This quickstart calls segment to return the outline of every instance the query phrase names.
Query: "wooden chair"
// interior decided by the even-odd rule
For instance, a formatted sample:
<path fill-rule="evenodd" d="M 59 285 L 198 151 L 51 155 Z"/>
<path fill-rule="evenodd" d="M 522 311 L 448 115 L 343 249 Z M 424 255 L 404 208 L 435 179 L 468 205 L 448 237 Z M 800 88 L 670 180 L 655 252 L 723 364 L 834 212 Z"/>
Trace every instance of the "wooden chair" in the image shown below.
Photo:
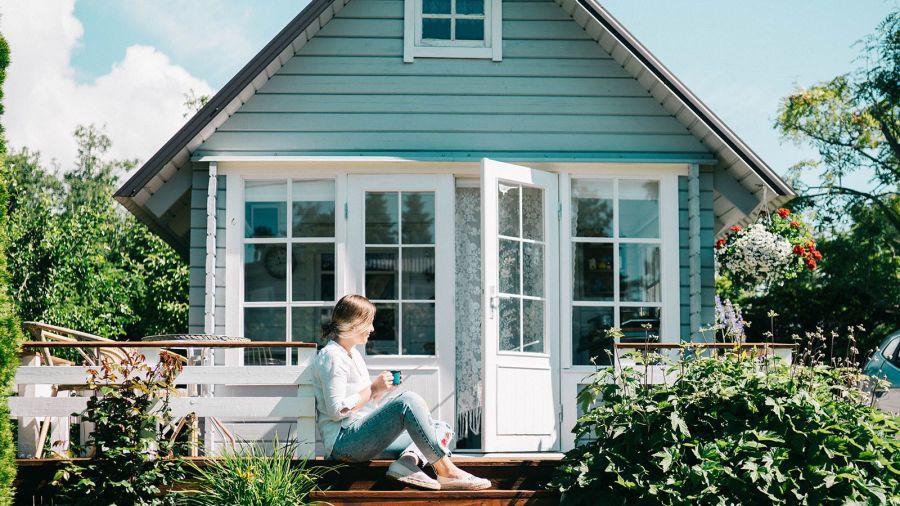
<path fill-rule="evenodd" d="M 108 338 L 68 328 L 40 322 L 29 321 L 23 323 L 23 327 L 29 332 L 35 341 L 48 342 L 116 342 Z M 92 348 L 87 351 L 81 348 L 74 348 L 83 359 L 85 364 L 94 367 L 98 366 L 104 358 L 117 363 L 123 362 L 127 355 L 127 349 L 119 348 Z M 43 448 L 49 433 L 51 421 L 51 417 L 44 417 L 40 429 L 35 450 L 35 458 L 41 458 L 43 454 Z M 61 358 L 52 356 L 49 348 L 42 348 L 40 354 L 35 356 L 47 366 L 71 366 L 74 362 Z M 89 391 L 86 385 L 59 385 L 53 384 L 51 388 L 51 397 L 57 397 L 60 392 L 76 391 L 83 393 Z M 182 363 L 186 363 L 187 359 L 176 353 L 164 349 L 160 352 L 171 356 Z M 82 432 L 82 440 L 86 440 L 88 429 L 83 423 Z M 25 361 L 33 362 L 35 360 L 25 357 Z"/>

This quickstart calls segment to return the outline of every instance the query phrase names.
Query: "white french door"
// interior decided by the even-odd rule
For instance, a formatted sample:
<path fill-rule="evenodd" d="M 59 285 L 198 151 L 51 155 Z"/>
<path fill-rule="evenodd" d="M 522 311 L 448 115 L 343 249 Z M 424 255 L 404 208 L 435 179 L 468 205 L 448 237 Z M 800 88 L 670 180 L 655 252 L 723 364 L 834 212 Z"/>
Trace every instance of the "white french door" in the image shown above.
<path fill-rule="evenodd" d="M 455 403 L 454 237 L 453 178 L 451 174 L 394 175 L 349 175 L 347 218 L 348 293 L 361 293 L 376 305 L 375 330 L 364 350 L 370 373 L 375 374 L 383 370 L 402 370 L 406 378 L 404 388 L 420 393 L 432 409 L 432 415 L 451 424 L 455 421 Z"/>
<path fill-rule="evenodd" d="M 559 449 L 559 367 L 558 244 L 558 175 L 551 173 L 483 158 L 481 172 L 482 189 L 483 355 L 484 402 L 482 419 L 483 449 L 487 452 L 522 451 L 553 451 Z"/>

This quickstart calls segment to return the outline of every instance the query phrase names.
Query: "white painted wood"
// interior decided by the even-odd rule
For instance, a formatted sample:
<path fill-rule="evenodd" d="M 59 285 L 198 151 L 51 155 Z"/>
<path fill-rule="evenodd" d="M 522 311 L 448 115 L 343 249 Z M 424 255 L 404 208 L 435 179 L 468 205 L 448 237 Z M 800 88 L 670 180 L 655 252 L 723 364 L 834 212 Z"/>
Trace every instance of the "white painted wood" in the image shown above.
<path fill-rule="evenodd" d="M 33 456 L 36 452 L 42 418 L 28 417 L 18 417 L 17 453 L 19 457 Z M 51 393 L 51 385 L 47 384 L 36 383 L 17 386 L 17 393 L 19 397 L 24 398 L 49 397 Z M 38 354 L 31 354 L 22 356 L 20 363 L 20 369 L 23 367 L 38 367 L 42 360 Z M 11 413 L 11 416 L 15 417 L 15 415 Z"/>
<path fill-rule="evenodd" d="M 274 367 L 266 366 L 185 366 L 174 381 L 178 384 L 272 385 L 312 385 L 311 369 L 309 368 L 315 349 L 301 350 L 301 354 L 309 354 L 302 365 Z M 14 382 L 18 386 L 50 384 L 83 385 L 87 384 L 89 377 L 87 371 L 92 368 L 83 366 L 56 367 L 36 366 L 22 366 L 17 369 Z"/>
<path fill-rule="evenodd" d="M 559 424 L 556 414 L 560 405 L 559 392 L 559 299 L 557 278 L 559 225 L 557 216 L 558 200 L 558 179 L 556 174 L 488 159 L 482 159 L 482 255 L 483 277 L 483 344 L 482 353 L 483 367 L 484 403 L 482 422 L 483 450 L 487 452 L 506 451 L 558 451 L 560 441 Z M 501 181 L 542 189 L 544 197 L 543 207 L 545 251 L 544 268 L 544 353 L 499 351 L 499 336 L 498 185 Z M 531 418 L 528 422 L 514 419 L 524 416 Z M 521 400 L 523 393 L 527 396 L 527 403 Z M 529 373 L 522 373 L 522 369 L 529 369 Z"/>
<path fill-rule="evenodd" d="M 491 0 L 486 3 L 486 14 L 490 16 L 490 32 L 489 36 L 491 41 L 491 46 L 492 52 L 491 57 L 494 62 L 502 62 L 502 0 Z M 486 18 L 486 30 L 488 20 Z"/>
<path fill-rule="evenodd" d="M 258 397 L 254 398 L 204 397 L 176 397 L 171 399 L 172 415 L 177 418 L 193 413 L 203 417 L 260 419 L 261 418 L 298 418 L 298 413 L 307 414 L 299 418 L 314 420 L 315 397 Z M 85 397 L 73 397 L 61 398 L 11 397 L 9 401 L 10 415 L 14 417 L 66 417 L 85 410 L 89 399 Z"/>
<path fill-rule="evenodd" d="M 401 175 L 396 174 L 362 175 L 350 173 L 347 177 L 347 195 L 348 209 L 346 255 L 346 284 L 349 293 L 365 293 L 364 273 L 365 265 L 365 192 L 370 191 L 433 191 L 435 195 L 435 349 L 435 356 L 378 355 L 365 357 L 372 374 L 385 370 L 401 370 L 410 375 L 408 387 L 428 400 L 435 416 L 454 426 L 456 405 L 455 388 L 455 352 L 454 284 L 455 262 L 454 229 L 454 181 L 451 173 L 435 174 Z M 416 377 L 426 370 L 437 377 L 426 380 Z"/>
<path fill-rule="evenodd" d="M 217 162 L 210 162 L 208 171 L 206 243 L 205 285 L 204 300 L 205 304 L 204 311 L 204 333 L 209 334 L 215 334 L 216 282 L 216 243 L 217 225 L 216 221 L 217 205 Z"/>
<path fill-rule="evenodd" d="M 224 228 L 226 246 L 225 251 L 225 335 L 237 336 L 242 335 L 240 308 L 241 294 L 240 296 L 241 275 L 243 270 L 241 241 L 243 233 L 243 180 L 239 174 L 229 173 L 226 177 L 226 221 Z M 240 353 L 225 352 L 226 357 L 233 357 Z M 234 358 L 232 363 L 238 363 Z"/>

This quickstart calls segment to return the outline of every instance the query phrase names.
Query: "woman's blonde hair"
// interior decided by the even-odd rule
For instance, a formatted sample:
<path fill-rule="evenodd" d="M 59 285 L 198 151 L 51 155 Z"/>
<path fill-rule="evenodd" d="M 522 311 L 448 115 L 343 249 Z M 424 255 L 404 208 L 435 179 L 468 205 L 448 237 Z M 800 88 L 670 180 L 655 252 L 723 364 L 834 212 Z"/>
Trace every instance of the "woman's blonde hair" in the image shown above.
<path fill-rule="evenodd" d="M 375 313 L 375 306 L 365 296 L 352 294 L 342 297 L 337 303 L 333 309 L 330 322 L 324 325 L 322 329 L 322 340 L 325 341 L 339 337 L 343 333 L 351 332 L 362 324 Z"/>

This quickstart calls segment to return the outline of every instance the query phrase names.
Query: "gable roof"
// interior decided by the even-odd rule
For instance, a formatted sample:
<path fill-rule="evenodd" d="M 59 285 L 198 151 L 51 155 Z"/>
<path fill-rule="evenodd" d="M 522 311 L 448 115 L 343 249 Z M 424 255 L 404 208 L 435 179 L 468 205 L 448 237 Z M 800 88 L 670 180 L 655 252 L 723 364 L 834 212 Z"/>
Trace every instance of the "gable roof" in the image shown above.
<path fill-rule="evenodd" d="M 193 152 L 223 124 L 327 23 L 351 0 L 313 0 L 217 93 L 114 194 L 116 199 L 182 253 L 188 250 L 189 223 L 185 224 L 185 214 L 189 216 L 190 188 L 190 161 Z M 745 191 L 758 196 L 765 193 L 776 206 L 796 195 L 784 181 L 604 8 L 595 0 L 556 0 L 562 8 L 662 105 L 717 156 L 717 171 L 724 171 L 741 184 Z M 725 197 L 717 196 L 714 205 L 722 226 L 738 221 L 748 215 L 746 206 L 739 208 Z M 151 198 L 177 177 L 180 184 L 170 183 L 162 202 L 151 203 Z"/>

